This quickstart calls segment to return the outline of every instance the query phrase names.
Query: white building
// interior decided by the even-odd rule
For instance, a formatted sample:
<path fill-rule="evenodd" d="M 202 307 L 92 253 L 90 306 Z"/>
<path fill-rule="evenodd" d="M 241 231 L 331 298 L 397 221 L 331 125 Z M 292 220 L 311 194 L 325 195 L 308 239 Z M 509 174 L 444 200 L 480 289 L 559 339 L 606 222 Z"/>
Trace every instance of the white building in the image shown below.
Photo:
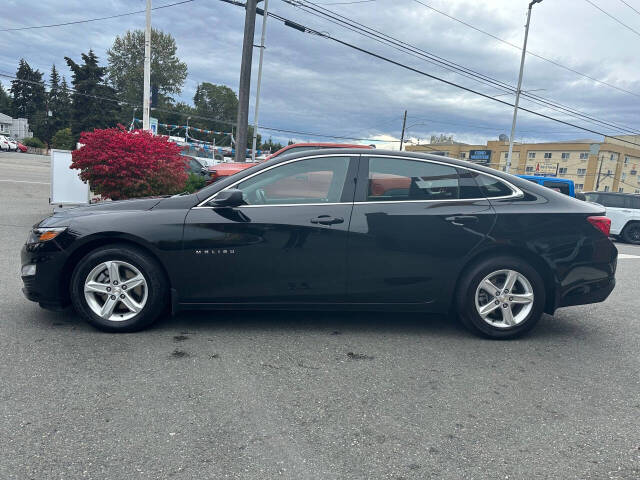
<path fill-rule="evenodd" d="M 33 133 L 29 129 L 28 120 L 24 118 L 19 118 L 15 119 L 8 115 L 0 113 L 0 135 L 6 135 L 18 140 L 21 140 L 28 137 L 33 137 Z"/>

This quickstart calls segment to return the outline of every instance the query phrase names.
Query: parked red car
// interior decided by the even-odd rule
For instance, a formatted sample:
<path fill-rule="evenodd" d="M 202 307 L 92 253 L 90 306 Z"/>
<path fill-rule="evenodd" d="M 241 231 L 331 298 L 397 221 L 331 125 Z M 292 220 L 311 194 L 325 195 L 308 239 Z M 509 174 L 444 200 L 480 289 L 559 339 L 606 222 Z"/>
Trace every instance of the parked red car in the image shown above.
<path fill-rule="evenodd" d="M 19 142 L 16 142 L 17 144 L 18 149 L 22 152 L 27 152 L 28 148 L 23 144 Z"/>
<path fill-rule="evenodd" d="M 374 147 L 366 145 L 345 144 L 337 143 L 297 143 L 285 147 L 268 156 L 265 161 L 270 160 L 284 154 L 295 153 L 305 150 L 309 150 L 335 148 L 355 148 L 370 149 Z M 256 163 L 244 162 L 232 162 L 230 163 L 223 163 L 209 167 L 208 171 L 207 184 L 212 183 L 220 179 L 231 175 L 257 164 Z"/>

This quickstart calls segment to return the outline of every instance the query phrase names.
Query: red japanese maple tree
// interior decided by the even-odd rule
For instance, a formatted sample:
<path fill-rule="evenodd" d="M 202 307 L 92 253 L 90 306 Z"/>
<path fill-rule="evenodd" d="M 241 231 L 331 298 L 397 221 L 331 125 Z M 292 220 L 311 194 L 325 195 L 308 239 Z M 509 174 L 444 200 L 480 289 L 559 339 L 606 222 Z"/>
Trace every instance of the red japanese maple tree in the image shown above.
<path fill-rule="evenodd" d="M 72 161 L 71 168 L 80 170 L 80 176 L 84 181 L 88 181 L 92 190 L 96 193 L 115 200 L 146 196 L 173 194 L 184 189 L 187 178 L 185 158 L 179 155 L 180 149 L 176 144 L 168 141 L 167 137 L 153 135 L 149 132 L 141 130 L 129 132 L 121 125 L 116 128 L 104 129 L 96 129 L 92 132 L 83 132 L 80 137 L 81 148 L 72 152 Z"/>

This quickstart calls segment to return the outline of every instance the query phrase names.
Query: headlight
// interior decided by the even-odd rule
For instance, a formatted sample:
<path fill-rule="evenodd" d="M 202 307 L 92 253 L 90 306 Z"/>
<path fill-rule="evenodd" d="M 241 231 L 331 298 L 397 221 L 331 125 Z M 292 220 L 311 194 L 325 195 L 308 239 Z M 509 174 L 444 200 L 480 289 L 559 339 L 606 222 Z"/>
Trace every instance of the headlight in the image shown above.
<path fill-rule="evenodd" d="M 67 229 L 67 227 L 52 227 L 46 228 L 34 228 L 30 233 L 27 243 L 31 244 L 40 243 L 52 240 Z"/>

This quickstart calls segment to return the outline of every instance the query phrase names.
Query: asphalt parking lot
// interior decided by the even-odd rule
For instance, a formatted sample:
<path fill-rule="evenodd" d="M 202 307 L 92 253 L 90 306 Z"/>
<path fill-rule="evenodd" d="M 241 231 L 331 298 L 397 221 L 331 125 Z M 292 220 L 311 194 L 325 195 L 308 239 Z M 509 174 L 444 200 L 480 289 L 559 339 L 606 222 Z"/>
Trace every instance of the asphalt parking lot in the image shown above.
<path fill-rule="evenodd" d="M 554 318 L 546 316 L 528 337 L 501 342 L 479 339 L 446 318 L 409 314 L 216 312 L 179 314 L 142 333 L 113 335 L 98 332 L 85 324 L 71 311 L 47 312 L 22 297 L 19 251 L 31 226 L 50 212 L 48 158 L 22 154 L 0 154 L 0 479 L 201 479 L 206 478 L 283 479 L 639 479 L 640 471 L 640 247 L 617 243 L 620 253 L 616 289 L 605 303 L 559 310 Z"/>

